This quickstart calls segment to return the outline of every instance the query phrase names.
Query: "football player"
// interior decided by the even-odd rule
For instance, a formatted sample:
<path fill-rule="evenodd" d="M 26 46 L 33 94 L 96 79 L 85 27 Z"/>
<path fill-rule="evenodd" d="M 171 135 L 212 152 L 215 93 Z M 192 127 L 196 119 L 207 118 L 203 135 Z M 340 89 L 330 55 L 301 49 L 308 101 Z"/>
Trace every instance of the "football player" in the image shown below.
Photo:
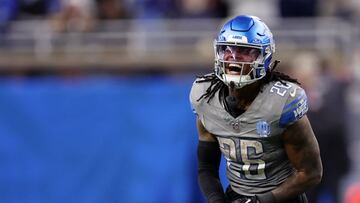
<path fill-rule="evenodd" d="M 307 202 L 304 192 L 309 188 L 319 183 L 322 176 L 322 166 L 318 144 L 306 115 L 308 108 L 307 97 L 297 80 L 274 70 L 279 61 L 271 61 L 275 50 L 275 45 L 272 33 L 263 21 L 257 17 L 241 15 L 234 18 L 224 24 L 214 42 L 215 58 L 215 67 L 212 73 L 198 77 L 193 84 L 190 95 L 191 104 L 197 116 L 197 125 L 199 138 L 198 147 L 198 181 L 203 194 L 209 202 L 214 203 L 230 202 L 235 203 L 273 203 L 278 202 L 301 203 Z M 225 192 L 219 179 L 219 168 L 221 152 L 226 160 L 227 177 L 230 183 Z"/>

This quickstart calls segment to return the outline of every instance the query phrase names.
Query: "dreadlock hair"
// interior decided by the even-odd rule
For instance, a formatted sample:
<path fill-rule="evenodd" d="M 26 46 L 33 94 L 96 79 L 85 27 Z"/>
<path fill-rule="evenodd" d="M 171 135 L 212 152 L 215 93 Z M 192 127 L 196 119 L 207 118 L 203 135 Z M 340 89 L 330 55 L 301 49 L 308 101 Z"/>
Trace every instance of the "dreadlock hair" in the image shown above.
<path fill-rule="evenodd" d="M 206 75 L 200 76 L 198 76 L 196 77 L 203 80 L 197 80 L 196 83 L 210 82 L 210 86 L 208 87 L 206 91 L 197 101 L 199 101 L 204 98 L 204 99 L 208 99 L 207 102 L 208 104 L 213 97 L 214 97 L 216 92 L 220 90 L 221 91 L 227 86 L 216 76 L 214 72 L 211 73 Z"/>
<path fill-rule="evenodd" d="M 206 91 L 197 101 L 199 101 L 202 99 L 208 99 L 207 102 L 208 104 L 215 95 L 215 93 L 219 91 L 222 91 L 226 88 L 226 84 L 217 77 L 213 71 L 212 73 L 196 77 L 202 80 L 197 80 L 196 83 L 210 82 L 210 86 L 208 87 Z M 266 84 L 270 83 L 272 81 L 278 81 L 282 83 L 284 85 L 286 85 L 285 81 L 291 82 L 296 84 L 301 85 L 301 84 L 297 79 L 293 78 L 288 75 L 281 72 L 275 71 L 275 69 L 280 62 L 279 60 L 275 60 L 273 66 L 270 70 L 268 70 L 265 76 L 261 81 L 261 87 L 262 87 Z"/>

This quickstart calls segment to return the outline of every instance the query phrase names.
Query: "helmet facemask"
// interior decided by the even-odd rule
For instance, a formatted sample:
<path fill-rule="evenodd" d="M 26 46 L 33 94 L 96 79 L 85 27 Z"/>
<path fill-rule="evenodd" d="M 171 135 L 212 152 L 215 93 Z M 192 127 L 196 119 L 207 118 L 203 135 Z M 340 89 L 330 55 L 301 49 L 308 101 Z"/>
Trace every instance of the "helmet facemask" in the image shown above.
<path fill-rule="evenodd" d="M 271 52 L 269 46 L 264 47 L 260 45 L 256 45 L 245 43 L 239 43 L 219 42 L 215 41 L 214 45 L 215 53 L 215 73 L 217 77 L 221 80 L 227 85 L 234 88 L 241 88 L 245 86 L 263 78 L 266 74 L 266 70 L 264 64 L 265 61 L 271 56 Z"/>

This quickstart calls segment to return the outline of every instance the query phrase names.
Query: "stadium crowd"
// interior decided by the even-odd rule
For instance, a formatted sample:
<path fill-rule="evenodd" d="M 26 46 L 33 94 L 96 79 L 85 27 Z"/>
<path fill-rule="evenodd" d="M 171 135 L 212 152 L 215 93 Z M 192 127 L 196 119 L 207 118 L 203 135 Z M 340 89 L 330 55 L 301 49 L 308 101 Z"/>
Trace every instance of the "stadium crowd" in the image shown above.
<path fill-rule="evenodd" d="M 0 0 L 0 29 L 5 32 L 7 26 L 14 20 L 42 19 L 47 18 L 55 20 L 56 28 L 60 31 L 65 31 L 72 28 L 73 23 L 81 21 L 81 26 L 72 29 L 77 29 L 85 31 L 91 29 L 94 21 L 98 20 L 135 19 L 164 18 L 222 18 L 240 13 L 248 13 L 265 18 L 277 16 L 286 17 L 305 17 L 328 16 L 335 16 L 350 20 L 359 18 L 360 4 L 357 0 L 348 0 L 344 1 L 336 0 L 327 1 L 323 0 L 305 0 L 301 1 L 293 0 L 266 1 L 262 0 L 254 2 L 247 0 L 238 1 L 232 0 L 178 0 L 174 1 L 170 0 Z"/>

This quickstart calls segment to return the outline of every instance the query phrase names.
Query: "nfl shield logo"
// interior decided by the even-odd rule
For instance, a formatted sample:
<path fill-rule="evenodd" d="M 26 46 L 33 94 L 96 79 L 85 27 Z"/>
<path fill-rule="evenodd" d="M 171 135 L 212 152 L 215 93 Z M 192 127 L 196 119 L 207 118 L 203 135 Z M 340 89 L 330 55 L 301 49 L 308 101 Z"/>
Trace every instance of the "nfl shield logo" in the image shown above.
<path fill-rule="evenodd" d="M 262 137 L 267 137 L 270 133 L 270 125 L 265 121 L 259 121 L 256 125 L 257 134 L 258 134 Z"/>

